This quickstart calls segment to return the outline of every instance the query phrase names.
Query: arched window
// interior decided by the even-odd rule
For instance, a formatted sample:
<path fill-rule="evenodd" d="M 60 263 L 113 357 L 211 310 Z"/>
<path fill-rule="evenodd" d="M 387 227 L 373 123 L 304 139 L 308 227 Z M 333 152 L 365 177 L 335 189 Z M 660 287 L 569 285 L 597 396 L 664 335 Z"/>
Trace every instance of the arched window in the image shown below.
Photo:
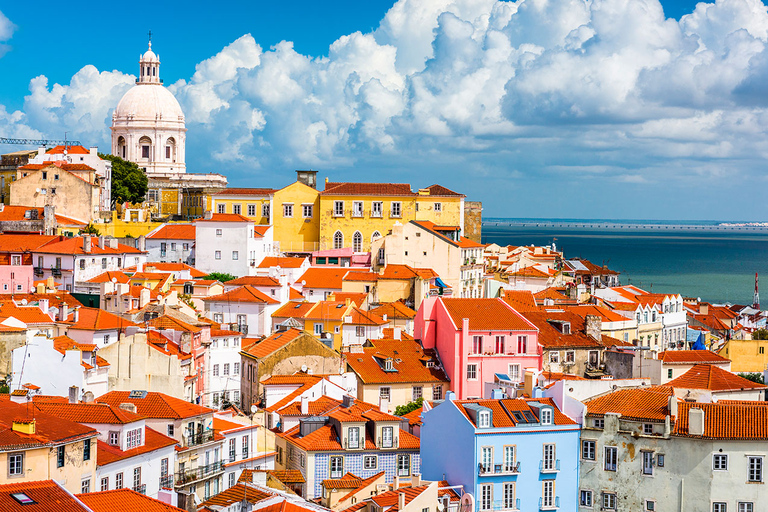
<path fill-rule="evenodd" d="M 124 137 L 120 136 L 118 139 L 117 143 L 116 154 L 120 157 L 124 159 L 126 158 L 126 142 Z"/>
<path fill-rule="evenodd" d="M 362 243 L 363 239 L 362 234 L 358 231 L 356 231 L 353 235 L 353 251 L 356 252 L 362 252 Z"/>
<path fill-rule="evenodd" d="M 146 136 L 142 136 L 139 140 L 140 154 L 141 159 L 152 160 L 152 142 L 150 138 Z"/>
<path fill-rule="evenodd" d="M 381 238 L 382 235 L 378 231 L 374 231 L 375 232 L 371 235 L 371 239 L 372 243 L 375 239 Z"/>
<path fill-rule="evenodd" d="M 174 137 L 169 137 L 166 142 L 165 153 L 165 159 L 172 162 L 176 162 L 176 143 Z"/>
<path fill-rule="evenodd" d="M 334 249 L 339 249 L 343 248 L 344 243 L 344 239 L 343 235 L 340 231 L 336 231 L 333 238 L 334 244 Z"/>

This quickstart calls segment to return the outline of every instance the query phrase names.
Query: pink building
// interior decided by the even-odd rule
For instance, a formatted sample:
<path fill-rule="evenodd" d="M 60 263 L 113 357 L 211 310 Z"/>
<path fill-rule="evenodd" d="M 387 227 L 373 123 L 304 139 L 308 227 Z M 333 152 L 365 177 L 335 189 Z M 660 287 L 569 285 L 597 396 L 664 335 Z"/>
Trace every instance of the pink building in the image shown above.
<path fill-rule="evenodd" d="M 436 348 L 451 383 L 451 388 L 460 399 L 483 397 L 484 382 L 493 382 L 495 374 L 506 374 L 514 381 L 522 382 L 526 368 L 540 370 L 542 366 L 537 327 L 526 319 L 501 299 L 429 297 L 422 302 L 415 319 L 415 338 L 421 339 L 425 348 Z"/>

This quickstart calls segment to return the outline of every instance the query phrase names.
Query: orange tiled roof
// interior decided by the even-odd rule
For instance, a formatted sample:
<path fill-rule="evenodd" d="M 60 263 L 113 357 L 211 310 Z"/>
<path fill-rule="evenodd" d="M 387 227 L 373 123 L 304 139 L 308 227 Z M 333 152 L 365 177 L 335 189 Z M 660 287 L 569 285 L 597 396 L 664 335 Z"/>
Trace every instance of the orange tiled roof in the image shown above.
<path fill-rule="evenodd" d="M 157 392 L 148 392 L 144 398 L 135 398 L 129 397 L 130 392 L 126 391 L 111 391 L 97 398 L 98 402 L 105 403 L 118 406 L 122 403 L 132 403 L 136 405 L 138 414 L 144 415 L 148 418 L 159 419 L 182 419 L 197 416 L 205 415 L 213 413 L 212 409 L 187 402 L 181 399 Z"/>
<path fill-rule="evenodd" d="M 35 249 L 34 253 L 77 255 L 91 254 L 95 255 L 114 254 L 142 254 L 142 251 L 124 244 L 118 243 L 116 248 L 106 247 L 100 247 L 98 237 L 91 237 L 91 250 L 88 254 L 84 250 L 84 237 L 66 237 L 61 236 L 57 239 Z"/>
<path fill-rule="evenodd" d="M 588 315 L 592 315 L 599 316 L 603 322 L 624 322 L 629 320 L 629 319 L 612 311 L 609 309 L 601 306 L 584 304 L 586 305 L 570 306 L 566 309 L 584 318 Z"/>
<path fill-rule="evenodd" d="M 111 282 L 114 278 L 117 283 L 127 283 L 131 280 L 124 272 L 118 271 L 107 271 L 103 273 L 87 281 L 87 282 L 92 283 L 96 283 Z"/>
<path fill-rule="evenodd" d="M 593 399 L 585 401 L 588 416 L 603 416 L 607 413 L 616 413 L 621 414 L 623 418 L 638 421 L 648 420 L 655 421 L 664 421 L 669 412 L 668 402 L 670 397 L 674 397 L 672 389 L 667 387 L 654 387 L 638 389 L 621 389 Z"/>
<path fill-rule="evenodd" d="M 128 320 L 103 310 L 96 308 L 81 307 L 79 311 L 79 318 L 77 322 L 69 326 L 69 329 L 84 330 L 105 330 L 124 329 L 130 326 L 135 326 L 136 324 Z"/>
<path fill-rule="evenodd" d="M 665 351 L 658 354 L 657 359 L 662 360 L 664 364 L 721 364 L 730 362 L 730 360 L 711 351 L 707 350 L 676 350 L 674 351 Z"/>
<path fill-rule="evenodd" d="M 267 188 L 223 188 L 225 189 L 218 190 L 212 195 L 216 196 L 223 195 L 238 195 L 261 196 L 268 196 L 273 195 L 276 191 L 275 189 Z"/>
<path fill-rule="evenodd" d="M 344 322 L 348 325 L 356 325 L 379 326 L 389 324 L 388 320 L 386 321 L 376 313 L 362 310 L 356 307 L 353 307 L 351 313 L 351 322 Z"/>
<path fill-rule="evenodd" d="M 250 285 L 256 287 L 280 287 L 280 283 L 276 278 L 268 276 L 245 276 L 226 282 L 227 285 L 241 286 L 246 285 Z"/>
<path fill-rule="evenodd" d="M 325 415 L 342 405 L 342 402 L 327 396 L 322 396 L 312 401 L 307 402 L 309 416 L 320 416 Z M 298 401 L 294 401 L 277 410 L 278 414 L 282 416 L 301 416 L 301 403 Z"/>
<path fill-rule="evenodd" d="M 374 272 L 360 271 L 349 271 L 343 276 L 342 281 L 355 281 L 370 282 L 374 282 L 378 280 L 378 274 Z"/>
<path fill-rule="evenodd" d="M 326 182 L 324 191 L 320 192 L 321 195 L 354 195 L 359 196 L 363 195 L 384 196 L 413 196 L 418 195 L 411 191 L 411 186 L 408 184 L 382 183 L 362 183 L 340 182 Z"/>
<path fill-rule="evenodd" d="M 348 274 L 357 273 L 368 275 L 372 273 L 368 272 L 351 270 L 349 268 L 339 267 L 311 267 L 306 270 L 302 276 L 298 278 L 297 283 L 302 283 L 304 289 L 320 288 L 321 289 L 336 289 L 341 290 L 343 281 Z"/>
<path fill-rule="evenodd" d="M 546 311 L 537 312 L 526 312 L 522 315 L 539 329 L 538 343 L 545 349 L 556 348 L 601 348 L 604 344 L 589 336 L 584 332 L 585 326 L 585 319 L 571 312 L 565 311 L 560 312 Z M 570 324 L 570 334 L 565 334 L 555 326 L 559 322 L 566 322 Z"/>
<path fill-rule="evenodd" d="M 418 277 L 426 279 L 437 276 L 431 269 L 427 272 L 423 269 L 416 269 L 407 265 L 397 264 L 388 264 L 379 274 L 379 279 L 392 279 L 396 280 L 411 279 Z"/>
<path fill-rule="evenodd" d="M 574 421 L 560 411 L 551 398 L 540 398 L 536 399 L 513 399 L 491 400 L 457 400 L 453 402 L 474 426 L 474 423 L 464 407 L 468 404 L 476 404 L 491 409 L 493 427 L 498 428 L 513 427 L 519 423 L 510 412 L 515 411 L 528 412 L 537 418 L 537 410 L 531 406 L 531 403 L 538 403 L 553 406 L 554 412 L 553 424 L 558 425 L 577 425 Z"/>
<path fill-rule="evenodd" d="M 308 452 L 337 451 L 344 450 L 335 429 L 332 425 L 328 424 L 302 437 L 299 434 L 299 427 L 297 426 L 284 433 L 277 433 L 275 434 Z M 418 450 L 420 445 L 419 438 L 401 429 L 398 434 L 399 440 L 399 449 L 404 450 Z M 373 439 L 366 428 L 365 450 L 372 450 L 376 449 Z"/>
<path fill-rule="evenodd" d="M 509 277 L 519 277 L 542 278 L 549 278 L 549 274 L 545 273 L 533 266 L 530 266 L 521 268 L 516 272 L 508 272 Z"/>
<path fill-rule="evenodd" d="M 350 472 L 348 472 L 339 478 L 328 479 L 322 480 L 322 485 L 327 489 L 354 489 L 360 486 L 363 480 Z"/>
<path fill-rule="evenodd" d="M 430 196 L 462 197 L 466 197 L 465 195 L 453 191 L 443 186 L 436 184 L 426 188 L 430 191 Z"/>
<path fill-rule="evenodd" d="M 674 388 L 697 389 L 705 389 L 713 391 L 732 391 L 756 389 L 767 389 L 768 386 L 751 381 L 711 364 L 697 364 L 682 375 L 663 385 Z"/>
<path fill-rule="evenodd" d="M 99 467 L 157 450 L 163 448 L 176 445 L 177 441 L 148 427 L 145 427 L 144 444 L 140 446 L 123 451 L 119 447 L 110 445 L 100 440 L 98 441 L 97 454 L 97 462 Z"/>
<path fill-rule="evenodd" d="M 19 450 L 42 447 L 94 437 L 99 433 L 92 428 L 46 413 L 32 410 L 25 405 L 7 401 L 0 408 L 0 448 L 4 451 Z M 29 435 L 18 432 L 12 430 L 12 423 L 21 418 L 35 419 L 35 434 Z"/>
<path fill-rule="evenodd" d="M 49 149 L 44 153 L 49 154 L 65 154 L 65 150 L 67 154 L 90 154 L 90 150 L 81 145 L 71 145 L 66 146 L 62 145 L 58 145 Z"/>
<path fill-rule="evenodd" d="M 510 307 L 501 299 L 461 298 L 441 298 L 440 300 L 444 305 L 448 313 L 451 317 L 457 329 L 462 329 L 462 319 L 469 318 L 469 329 L 473 331 L 503 330 L 508 331 L 513 330 L 536 331 L 536 327 L 522 316 Z"/>
<path fill-rule="evenodd" d="M 77 350 L 89 352 L 92 352 L 96 350 L 97 346 L 96 344 L 92 344 L 80 343 L 65 335 L 54 337 L 53 342 L 54 349 L 63 354 L 68 350 Z"/>
<path fill-rule="evenodd" d="M 300 302 L 288 302 L 275 311 L 272 316 L 273 319 L 282 318 L 294 318 L 298 319 L 302 318 L 314 307 L 316 303 L 305 301 Z"/>
<path fill-rule="evenodd" d="M 94 402 L 88 403 L 50 402 L 52 401 L 35 401 L 34 405 L 36 409 L 69 421 L 86 424 L 126 424 L 141 420 L 144 416 L 127 411 L 118 407 L 107 404 Z"/>
<path fill-rule="evenodd" d="M 388 319 L 414 319 L 417 313 L 415 310 L 413 310 L 400 301 L 397 301 L 389 303 L 384 303 L 378 307 L 370 310 L 370 312 L 374 313 L 382 317 L 386 314 Z"/>
<path fill-rule="evenodd" d="M 46 161 L 41 164 L 27 164 L 18 168 L 22 170 L 41 170 L 53 166 L 68 171 L 94 171 L 96 170 L 86 164 L 76 163 L 67 163 L 60 161 Z"/>
<path fill-rule="evenodd" d="M 239 482 L 234 486 L 229 488 L 213 496 L 199 505 L 197 510 L 214 510 L 208 507 L 227 507 L 233 504 L 242 502 L 246 500 L 251 503 L 256 503 L 266 499 L 274 495 L 274 494 L 263 491 L 261 488 L 257 488 L 244 482 Z"/>
<path fill-rule="evenodd" d="M 0 302 L 0 319 L 12 317 L 26 324 L 52 324 L 54 321 L 37 306 L 18 306 L 9 300 L 5 302 Z"/>
<path fill-rule="evenodd" d="M 306 257 L 273 257 L 269 256 L 264 258 L 258 266 L 258 268 L 269 268 L 278 266 L 282 268 L 300 268 L 306 260 Z"/>
<path fill-rule="evenodd" d="M 205 277 L 207 274 L 191 266 L 184 263 L 174 262 L 150 262 L 144 265 L 145 271 L 158 271 L 163 272 L 184 271 L 188 271 L 191 277 L 194 279 Z M 134 270 L 136 270 L 134 266 Z"/>
<path fill-rule="evenodd" d="M 156 231 L 147 237 L 151 239 L 191 240 L 194 241 L 196 238 L 196 226 L 193 224 L 165 224 Z"/>
<path fill-rule="evenodd" d="M 17 482 L 0 485 L 0 512 L 102 512 L 102 511 L 91 510 L 82 504 L 66 490 L 53 480 L 23 480 Z M 12 497 L 12 493 L 25 493 L 35 503 L 22 505 Z"/>
<path fill-rule="evenodd" d="M 58 236 L 54 236 L 31 234 L 0 234 L 0 252 L 11 252 L 20 253 L 33 251 L 59 238 Z M 17 220 L 7 218 L 6 210 L 13 207 L 5 206 L 3 211 L 0 214 L 0 221 L 11 220 Z"/>
<path fill-rule="evenodd" d="M 245 285 L 228 292 L 218 295 L 203 298 L 205 302 L 245 302 L 271 304 L 278 304 L 279 302 L 250 285 Z"/>
<path fill-rule="evenodd" d="M 500 298 L 518 312 L 535 311 L 539 311 L 540 309 L 537 305 L 533 293 L 527 290 L 502 290 L 502 294 Z"/>
<path fill-rule="evenodd" d="M 94 512 L 113 512 L 118 510 L 122 511 L 143 512 L 184 512 L 183 510 L 127 488 L 118 489 L 75 495 Z M 56 512 L 60 512 L 58 508 Z"/>
<path fill-rule="evenodd" d="M 433 350 L 424 349 L 417 341 L 401 339 L 402 340 L 371 340 L 373 347 L 363 347 L 363 353 L 346 353 L 346 362 L 357 375 L 361 382 L 366 385 L 391 382 L 406 383 L 446 383 L 450 381 L 441 367 L 427 367 L 427 361 L 439 362 Z M 386 359 L 391 359 L 394 371 L 385 370 Z"/>
<path fill-rule="evenodd" d="M 708 439 L 768 440 L 768 407 L 757 406 L 755 402 L 731 403 L 699 403 L 681 402 L 678 407 L 678 418 L 672 433 L 677 436 L 694 437 Z M 702 409 L 704 413 L 704 434 L 700 436 L 694 436 L 689 433 L 689 413 L 691 409 Z"/>
<path fill-rule="evenodd" d="M 319 301 L 305 314 L 304 318 L 306 319 L 328 321 L 341 321 L 346 315 L 347 311 L 351 309 L 352 305 L 348 305 L 344 302 Z"/>
<path fill-rule="evenodd" d="M 286 331 L 282 331 L 274 333 L 260 342 L 254 344 L 242 351 L 252 357 L 257 358 L 265 357 L 279 349 L 284 347 L 289 343 L 298 338 L 302 333 L 302 331 L 295 329 L 289 329 Z"/>
<path fill-rule="evenodd" d="M 250 219 L 240 214 L 213 213 L 210 219 L 202 218 L 196 219 L 195 223 L 196 222 L 254 222 Z"/>
<path fill-rule="evenodd" d="M 404 501 L 406 506 L 412 501 L 421 495 L 429 487 L 426 485 L 415 487 L 403 487 L 399 489 L 394 489 L 371 497 L 370 500 L 376 504 L 379 508 L 388 510 L 386 512 L 399 512 L 399 496 L 404 494 Z"/>

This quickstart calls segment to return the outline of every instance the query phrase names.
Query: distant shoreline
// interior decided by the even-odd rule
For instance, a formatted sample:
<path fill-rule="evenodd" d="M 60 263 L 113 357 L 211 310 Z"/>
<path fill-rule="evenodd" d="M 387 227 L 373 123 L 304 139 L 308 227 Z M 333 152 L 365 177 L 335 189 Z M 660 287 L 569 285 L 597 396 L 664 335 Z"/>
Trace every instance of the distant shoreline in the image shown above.
<path fill-rule="evenodd" d="M 564 220 L 550 219 L 509 219 L 489 218 L 482 221 L 483 228 L 494 227 L 543 228 L 581 229 L 637 231 L 698 232 L 723 232 L 768 233 L 768 222 L 731 222 L 709 221 L 680 221 L 622 220 L 590 220 L 568 219 Z"/>

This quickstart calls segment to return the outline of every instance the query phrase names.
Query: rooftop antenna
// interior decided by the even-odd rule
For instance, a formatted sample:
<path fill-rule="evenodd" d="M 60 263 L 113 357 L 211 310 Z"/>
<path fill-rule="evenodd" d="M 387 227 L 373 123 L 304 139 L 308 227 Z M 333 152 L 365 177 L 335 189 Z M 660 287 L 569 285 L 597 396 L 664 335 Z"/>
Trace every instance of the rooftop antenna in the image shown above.
<path fill-rule="evenodd" d="M 755 276 L 755 284 L 754 293 L 753 304 L 753 308 L 759 311 L 760 309 L 759 291 L 758 286 L 758 274 L 756 271 Z"/>

